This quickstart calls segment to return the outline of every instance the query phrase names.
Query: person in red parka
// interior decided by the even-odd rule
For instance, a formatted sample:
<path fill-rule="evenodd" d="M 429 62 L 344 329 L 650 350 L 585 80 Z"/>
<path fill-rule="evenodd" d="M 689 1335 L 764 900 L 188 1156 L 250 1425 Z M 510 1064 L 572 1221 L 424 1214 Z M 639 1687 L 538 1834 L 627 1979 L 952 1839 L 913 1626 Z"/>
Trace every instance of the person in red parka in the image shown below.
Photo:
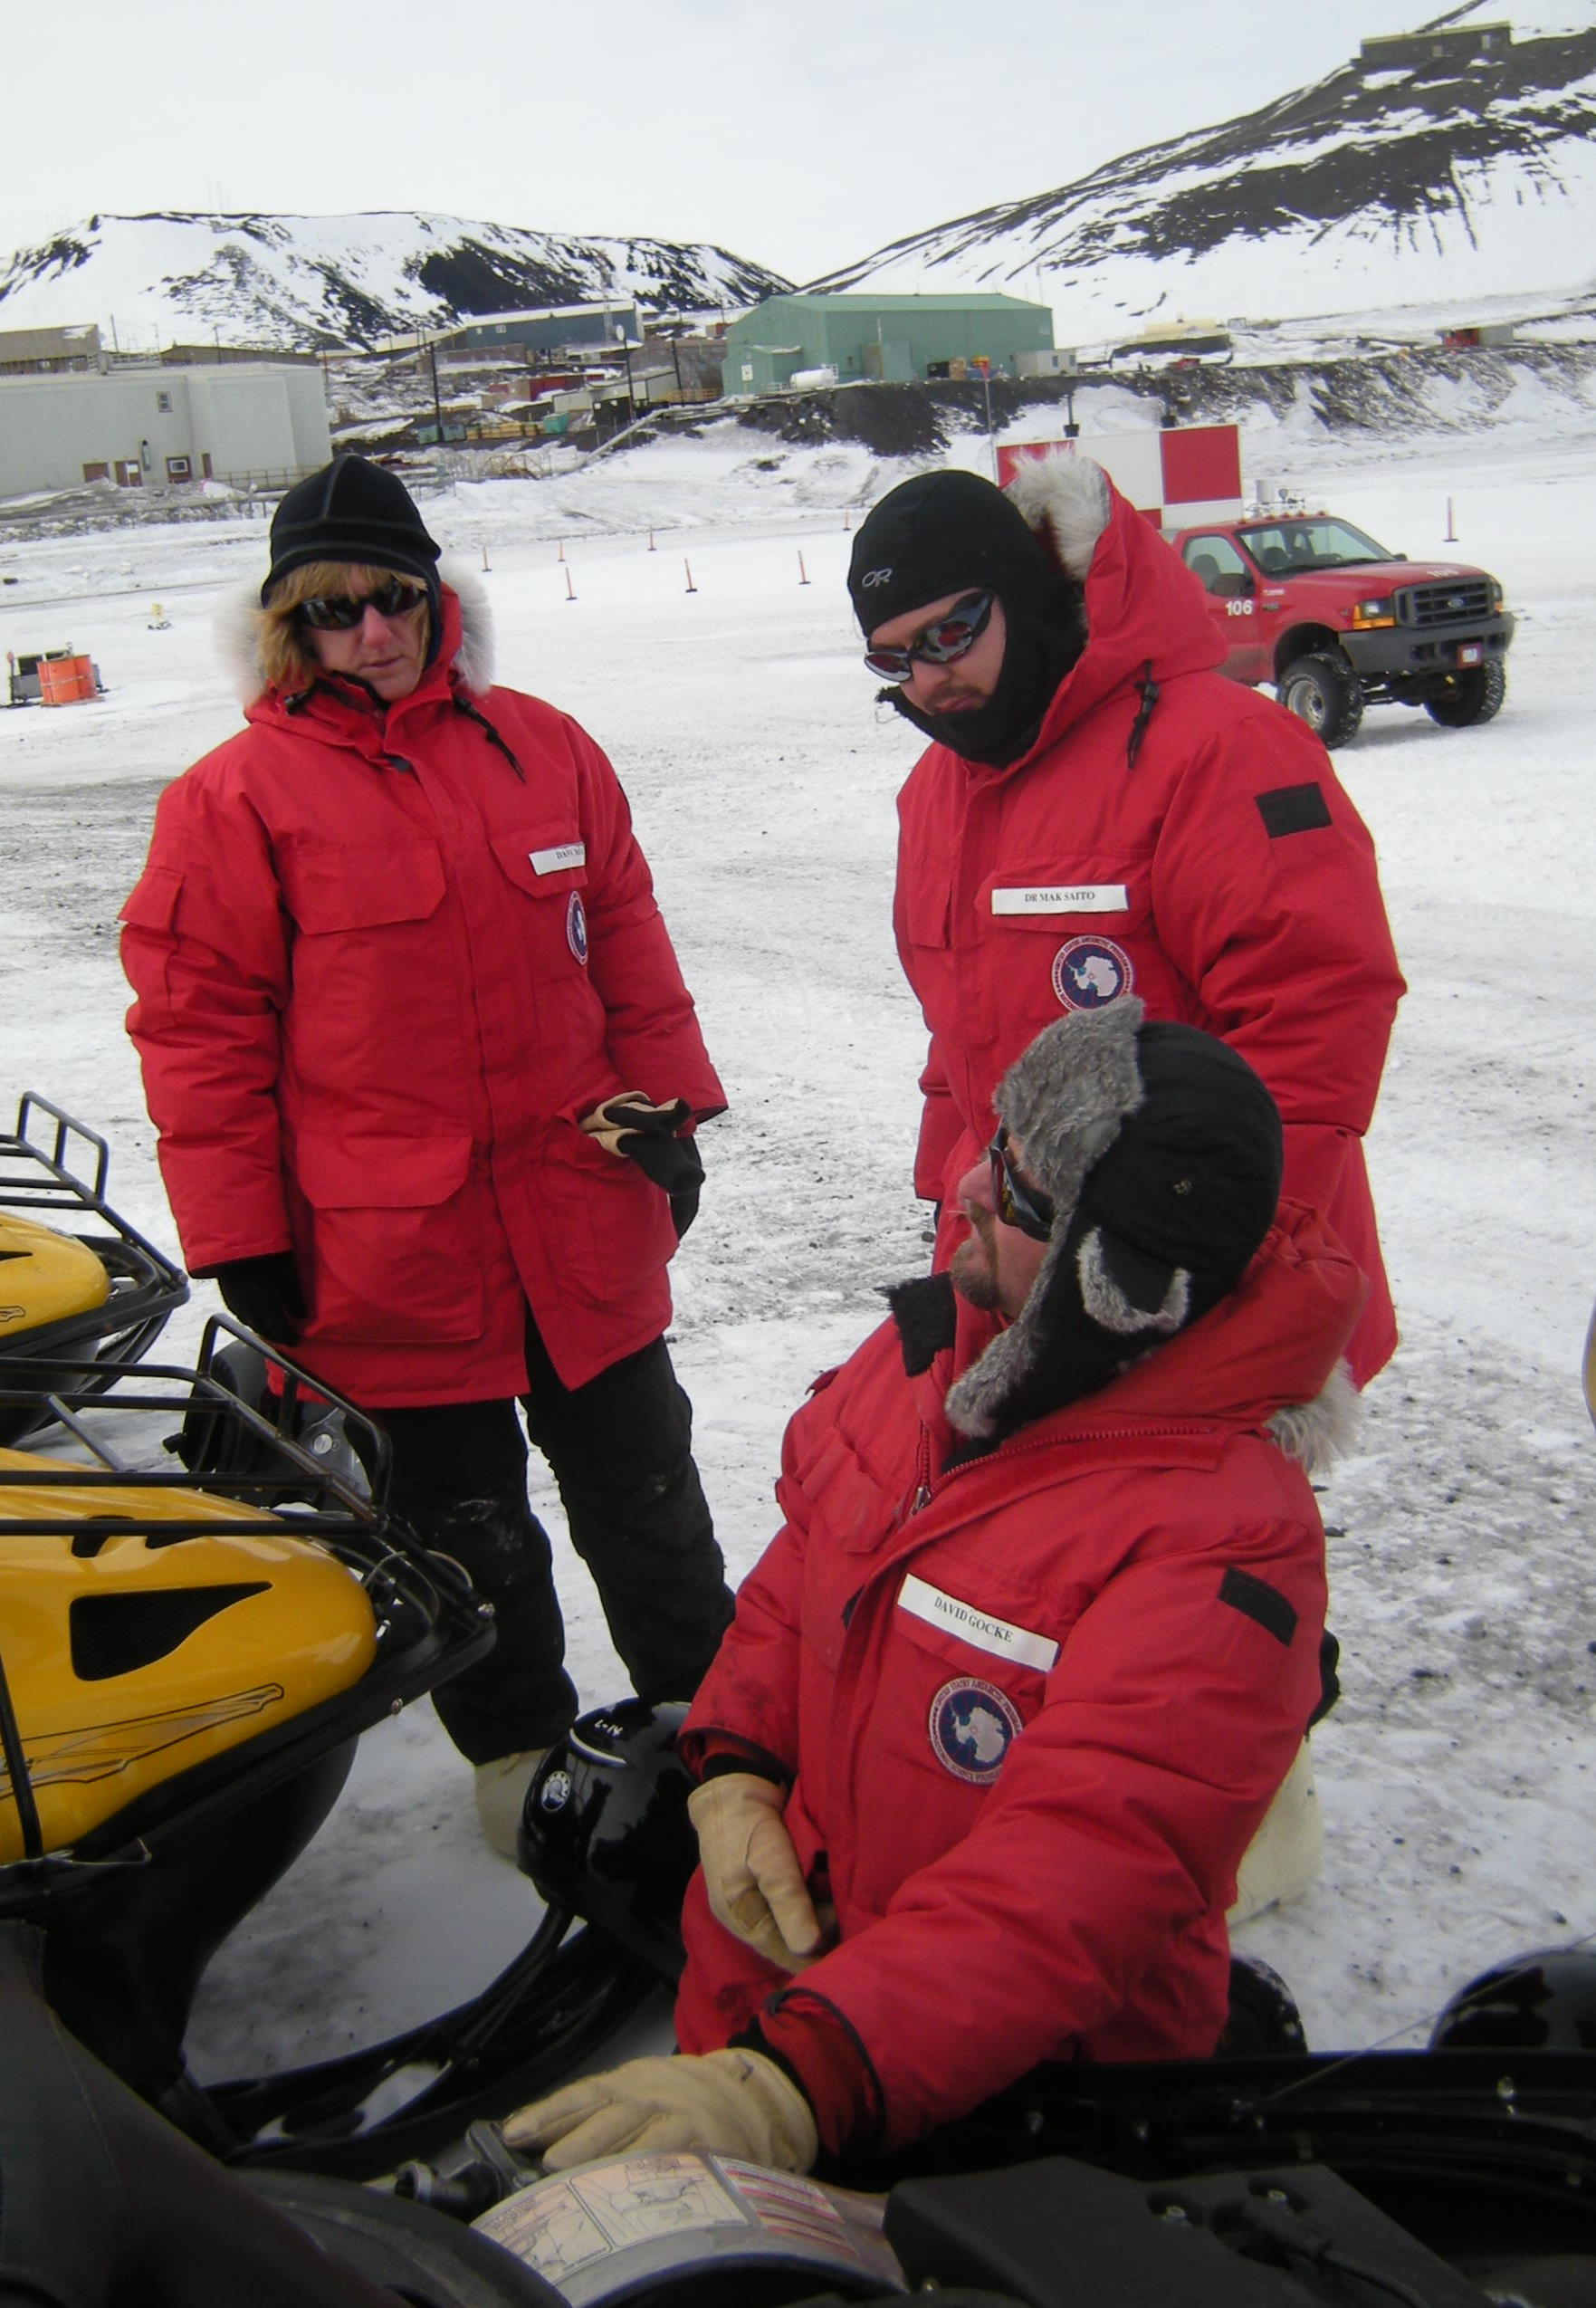
<path fill-rule="evenodd" d="M 1386 918 L 1371 842 L 1317 738 L 1283 707 L 1216 673 L 1221 653 L 1200 588 L 1172 551 L 1085 457 L 1027 464 L 1005 493 L 970 472 L 917 475 L 885 495 L 856 533 L 848 585 L 874 670 L 897 710 L 932 742 L 903 786 L 894 922 L 901 959 L 931 1030 L 916 1190 L 947 1210 L 940 1261 L 963 1234 L 951 1188 L 991 1132 L 992 1092 L 1004 1069 L 1049 1020 L 1135 994 L 1153 1018 L 1190 1022 L 1222 1038 L 1249 1060 L 1275 1095 L 1285 1124 L 1285 1192 L 1323 1212 L 1371 1283 L 1369 1299 L 1348 1351 L 1360 1386 L 1389 1360 L 1397 1336 L 1362 1153 L 1402 984 Z"/>
<path fill-rule="evenodd" d="M 472 1763 L 489 1839 L 511 1852 L 521 1791 L 537 1757 L 575 1715 L 546 1536 L 530 1511 L 516 1401 L 558 1480 L 574 1542 L 594 1575 L 616 1644 L 640 1694 L 688 1696 L 712 1657 L 732 1605 L 690 1444 L 691 1415 L 663 1338 L 671 1307 L 666 1268 L 703 1175 L 690 1131 L 725 1106 L 612 767 L 581 727 L 540 700 L 493 685 L 485 599 L 470 578 L 440 583 L 437 548 L 399 480 L 358 456 L 342 457 L 287 493 L 271 526 L 271 567 L 249 630 L 246 725 L 162 795 L 147 867 L 124 911 L 123 961 L 138 998 L 129 1014 L 169 1196 L 191 1271 L 213 1278 L 234 1315 L 379 1417 L 393 1447 L 392 1502 L 426 1542 L 461 1561 L 496 1611 L 494 1652 L 435 1695 L 444 1725 Z"/>
<path fill-rule="evenodd" d="M 1241 1861 L 1316 1706 L 1325 1590 L 1324 1534 L 1308 1472 L 1341 1440 L 1352 1394 L 1341 1359 L 1366 1286 L 1317 1216 L 1280 1195 L 1280 1117 L 1259 1077 L 1232 1049 L 1189 1025 L 1147 1021 L 1134 996 L 1046 1028 L 997 1086 L 998 1135 L 957 1189 L 969 1231 L 950 1269 L 890 1291 L 892 1318 L 817 1387 L 788 1429 L 779 1494 L 786 1524 L 739 1592 L 735 1621 L 679 1735 L 702 1863 L 687 1893 L 675 2057 L 639 2060 L 570 2086 L 511 2118 L 506 2135 L 557 2168 L 626 2148 L 702 2148 L 785 2167 L 893 2151 L 955 2120 L 1044 2063 L 1208 2056 L 1228 2019 L 1228 1912 Z"/>

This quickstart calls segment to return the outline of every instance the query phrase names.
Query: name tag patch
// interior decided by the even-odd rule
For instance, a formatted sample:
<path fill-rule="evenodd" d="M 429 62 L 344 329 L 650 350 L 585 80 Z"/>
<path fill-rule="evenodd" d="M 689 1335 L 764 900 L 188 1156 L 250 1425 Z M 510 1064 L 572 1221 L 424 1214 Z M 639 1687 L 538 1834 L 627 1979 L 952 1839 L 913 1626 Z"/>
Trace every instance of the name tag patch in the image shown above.
<path fill-rule="evenodd" d="M 577 841 L 527 853 L 530 861 L 538 876 L 584 867 L 586 858 L 585 841 Z"/>
<path fill-rule="evenodd" d="M 1128 887 L 1123 884 L 995 887 L 991 894 L 991 911 L 995 916 L 1125 913 L 1128 909 Z"/>
<path fill-rule="evenodd" d="M 1053 1669 L 1060 1652 L 1057 1642 L 1025 1629 L 939 1590 L 913 1574 L 904 1577 L 898 1596 L 899 1605 L 913 1616 L 983 1651 L 1046 1672 Z"/>

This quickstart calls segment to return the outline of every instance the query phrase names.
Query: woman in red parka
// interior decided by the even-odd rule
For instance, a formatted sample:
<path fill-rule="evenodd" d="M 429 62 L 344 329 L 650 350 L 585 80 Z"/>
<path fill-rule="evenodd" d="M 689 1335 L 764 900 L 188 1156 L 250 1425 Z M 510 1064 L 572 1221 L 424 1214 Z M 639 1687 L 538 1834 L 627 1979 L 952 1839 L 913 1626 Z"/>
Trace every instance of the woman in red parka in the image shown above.
<path fill-rule="evenodd" d="M 437 548 L 398 479 L 351 455 L 301 483 L 280 504 L 253 637 L 245 729 L 179 778 L 162 797 L 147 867 L 125 910 L 124 963 L 138 997 L 130 1014 L 167 1188 L 191 1270 L 215 1278 L 230 1309 L 381 1418 L 394 1450 L 394 1502 L 429 1543 L 464 1562 L 497 1612 L 495 1652 L 436 1695 L 444 1726 L 473 1764 L 489 1838 L 508 1848 L 530 1763 L 575 1713 L 546 1536 L 530 1510 L 516 1401 L 558 1480 L 575 1544 L 594 1574 L 616 1646 L 640 1693 L 688 1694 L 708 1664 L 732 1606 L 690 1445 L 690 1410 L 665 1349 L 669 1261 L 702 1178 L 691 1126 L 724 1106 L 613 769 L 580 727 L 540 700 L 492 685 L 485 605 L 472 582 L 439 583 Z"/>

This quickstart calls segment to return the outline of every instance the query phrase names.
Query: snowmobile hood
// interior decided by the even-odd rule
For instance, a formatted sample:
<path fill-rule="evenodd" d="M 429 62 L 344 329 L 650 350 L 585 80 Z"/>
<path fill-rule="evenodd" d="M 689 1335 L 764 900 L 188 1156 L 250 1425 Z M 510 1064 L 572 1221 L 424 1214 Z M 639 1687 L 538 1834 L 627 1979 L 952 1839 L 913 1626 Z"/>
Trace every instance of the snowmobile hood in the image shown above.
<path fill-rule="evenodd" d="M 84 1243 L 30 1219 L 0 1210 L 0 1341 L 8 1342 L 43 1325 L 105 1305 L 110 1295 L 110 1278 L 102 1261 Z"/>
<path fill-rule="evenodd" d="M 5 1553 L 5 1663 L 46 1850 L 68 1849 L 163 1782 L 348 1690 L 371 1667 L 377 1646 L 372 1608 L 359 1582 L 318 1542 L 296 1537 L 268 1511 L 191 1489 L 104 1483 L 86 1466 L 81 1482 L 62 1482 L 62 1460 L 0 1450 L 0 1523 Z M 8 1771 L 0 1764 L 0 1865 L 21 1857 L 24 1839 Z M 198 1523 L 215 1528 L 167 1537 L 161 1526 Z"/>

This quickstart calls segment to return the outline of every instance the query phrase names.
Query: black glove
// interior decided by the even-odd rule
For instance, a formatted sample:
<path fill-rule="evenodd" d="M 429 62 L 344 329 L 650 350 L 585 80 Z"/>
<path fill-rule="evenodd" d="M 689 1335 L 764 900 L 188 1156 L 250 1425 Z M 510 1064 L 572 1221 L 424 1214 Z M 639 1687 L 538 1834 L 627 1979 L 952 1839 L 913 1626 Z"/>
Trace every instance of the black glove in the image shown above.
<path fill-rule="evenodd" d="M 585 1118 L 581 1126 L 612 1153 L 633 1162 L 668 1195 L 678 1240 L 695 1219 L 705 1173 L 693 1139 L 678 1135 L 693 1114 L 688 1101 L 679 1098 L 663 1106 L 651 1105 L 638 1093 L 625 1093 L 607 1101 Z"/>
<path fill-rule="evenodd" d="M 237 1320 L 269 1343 L 282 1346 L 294 1344 L 307 1317 L 307 1310 L 293 1254 L 286 1250 L 226 1261 L 211 1271 L 226 1307 Z"/>

